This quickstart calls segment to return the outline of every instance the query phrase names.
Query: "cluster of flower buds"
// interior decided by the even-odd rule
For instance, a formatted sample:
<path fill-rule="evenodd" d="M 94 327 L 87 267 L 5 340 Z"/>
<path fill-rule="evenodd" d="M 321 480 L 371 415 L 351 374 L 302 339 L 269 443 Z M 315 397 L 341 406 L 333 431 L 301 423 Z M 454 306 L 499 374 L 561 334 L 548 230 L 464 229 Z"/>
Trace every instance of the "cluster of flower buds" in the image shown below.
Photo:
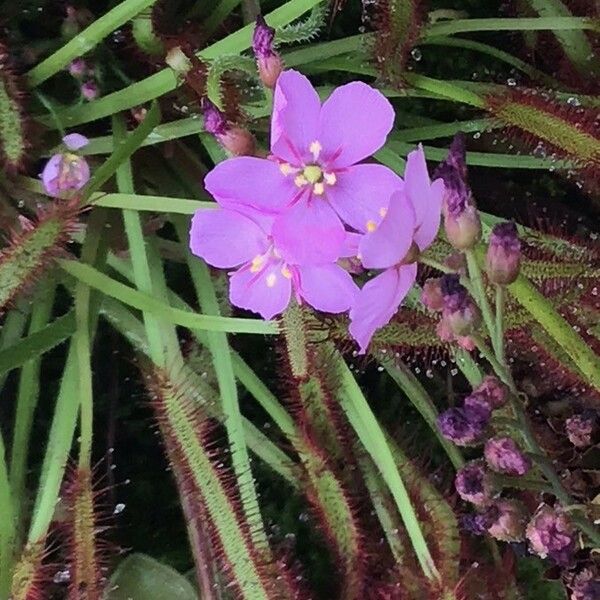
<path fill-rule="evenodd" d="M 99 91 L 95 76 L 95 69 L 89 62 L 82 58 L 77 58 L 71 62 L 68 68 L 69 73 L 77 80 L 80 86 L 80 92 L 82 97 L 86 100 L 90 101 L 98 97 Z"/>
<path fill-rule="evenodd" d="M 257 66 L 260 78 L 265 87 L 273 89 L 283 69 L 283 63 L 281 57 L 274 48 L 275 29 L 268 26 L 263 17 L 259 15 L 257 18 L 253 36 L 252 48 L 257 62 Z"/>
<path fill-rule="evenodd" d="M 441 312 L 442 317 L 437 327 L 437 332 L 441 340 L 448 342 L 456 341 L 463 348 L 470 350 L 474 349 L 474 344 L 470 337 L 476 330 L 480 323 L 481 315 L 478 307 L 465 288 L 460 282 L 459 274 L 448 274 L 439 278 L 429 279 L 425 282 L 421 298 L 424 304 L 431 310 L 435 312 Z"/>

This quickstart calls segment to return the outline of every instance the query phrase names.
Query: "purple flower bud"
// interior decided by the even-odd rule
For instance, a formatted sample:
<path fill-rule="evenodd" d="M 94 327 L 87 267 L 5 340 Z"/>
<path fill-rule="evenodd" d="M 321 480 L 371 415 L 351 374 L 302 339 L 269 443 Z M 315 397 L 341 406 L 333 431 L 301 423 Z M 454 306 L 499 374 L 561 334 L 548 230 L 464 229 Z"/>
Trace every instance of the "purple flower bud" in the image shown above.
<path fill-rule="evenodd" d="M 491 375 L 486 375 L 482 382 L 474 391 L 475 393 L 483 395 L 487 400 L 493 411 L 505 405 L 508 399 L 509 393 L 508 387 L 504 384 L 496 377 Z"/>
<path fill-rule="evenodd" d="M 99 96 L 99 90 L 97 85 L 94 81 L 90 80 L 83 83 L 80 87 L 80 91 L 82 96 L 88 101 L 93 100 Z"/>
<path fill-rule="evenodd" d="M 566 514 L 562 511 L 543 504 L 538 509 L 527 526 L 526 534 L 531 550 L 542 558 L 550 557 L 556 563 L 561 566 L 568 566 L 571 562 L 576 545 L 576 529 Z"/>
<path fill-rule="evenodd" d="M 565 425 L 566 431 L 570 442 L 575 446 L 579 448 L 583 448 L 591 445 L 593 436 L 597 428 L 596 416 L 592 413 L 575 415 L 567 419 Z"/>
<path fill-rule="evenodd" d="M 486 259 L 486 269 L 489 280 L 493 283 L 501 285 L 506 285 L 515 281 L 520 271 L 521 251 L 521 244 L 518 237 L 516 225 L 512 222 L 506 222 L 495 225 L 490 236 Z"/>
<path fill-rule="evenodd" d="M 584 569 L 574 577 L 571 585 L 572 591 L 571 600 L 596 600 L 600 599 L 600 578 L 597 577 L 591 569 Z"/>
<path fill-rule="evenodd" d="M 441 278 L 428 278 L 423 285 L 423 290 L 421 296 L 421 300 L 423 303 L 429 310 L 437 312 L 442 310 L 444 305 L 443 297 L 441 287 Z"/>
<path fill-rule="evenodd" d="M 210 100 L 204 98 L 202 105 L 204 116 L 204 126 L 206 131 L 212 134 L 227 151 L 234 156 L 250 155 L 254 155 L 256 148 L 256 142 L 254 137 L 248 130 L 235 126 L 229 124 L 223 112 L 218 109 Z"/>
<path fill-rule="evenodd" d="M 275 35 L 275 30 L 267 25 L 263 17 L 260 14 L 257 18 L 253 36 L 253 51 L 256 58 L 260 77 L 264 85 L 269 88 L 274 88 L 277 80 L 283 69 L 283 65 L 281 57 L 274 49 L 273 43 Z"/>
<path fill-rule="evenodd" d="M 447 326 L 455 336 L 467 336 L 473 332 L 479 324 L 481 315 L 478 308 L 469 295 L 466 289 L 460 283 L 458 274 L 448 274 L 441 277 L 441 290 L 444 302 L 442 317 Z"/>
<path fill-rule="evenodd" d="M 486 506 L 491 500 L 493 492 L 493 484 L 489 473 L 485 468 L 483 461 L 479 460 L 469 462 L 457 472 L 455 479 L 455 488 L 462 499 L 479 506 Z"/>
<path fill-rule="evenodd" d="M 489 411 L 486 413 L 478 407 L 453 407 L 440 414 L 437 421 L 438 426 L 443 436 L 460 446 L 465 446 L 477 443 L 480 439 L 489 421 Z"/>
<path fill-rule="evenodd" d="M 442 179 L 444 183 L 444 196 L 442 209 L 444 216 L 444 225 L 447 237 L 453 247 L 462 250 L 472 248 L 479 239 L 481 234 L 481 224 L 479 214 L 475 206 L 471 191 L 467 181 L 467 171 L 465 153 L 464 137 L 460 133 L 454 140 L 451 145 L 446 159 L 438 168 L 434 176 Z"/>
<path fill-rule="evenodd" d="M 527 515 L 526 510 L 522 503 L 514 500 L 504 499 L 499 499 L 494 505 L 497 510 L 496 516 L 488 527 L 488 532 L 496 539 L 507 542 L 516 542 L 524 540 L 525 534 L 525 527 L 527 520 Z"/>
<path fill-rule="evenodd" d="M 493 505 L 480 513 L 462 515 L 460 519 L 460 526 L 466 531 L 476 535 L 482 535 L 487 532 L 488 529 L 492 524 L 497 516 L 498 512 L 497 508 Z"/>
<path fill-rule="evenodd" d="M 527 473 L 531 467 L 531 461 L 519 448 L 514 440 L 508 437 L 498 437 L 488 440 L 485 445 L 484 454 L 485 458 L 490 468 L 497 472 L 515 476 L 521 476 Z"/>
<path fill-rule="evenodd" d="M 76 78 L 80 78 L 86 73 L 88 68 L 85 59 L 79 58 L 72 61 L 69 66 L 68 70 L 71 75 Z"/>
<path fill-rule="evenodd" d="M 464 406 L 472 410 L 479 410 L 482 414 L 486 413 L 487 418 L 491 417 L 492 407 L 489 402 L 485 395 L 473 392 L 465 398 L 464 402 Z"/>

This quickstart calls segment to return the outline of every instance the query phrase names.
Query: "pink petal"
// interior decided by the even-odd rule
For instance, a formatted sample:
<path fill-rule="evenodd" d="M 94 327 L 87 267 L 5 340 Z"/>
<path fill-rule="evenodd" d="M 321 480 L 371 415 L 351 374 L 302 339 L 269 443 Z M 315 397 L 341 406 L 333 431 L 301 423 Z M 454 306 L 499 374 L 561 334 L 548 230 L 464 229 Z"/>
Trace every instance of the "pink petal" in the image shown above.
<path fill-rule="evenodd" d="M 311 196 L 307 193 L 291 208 L 279 216 L 273 224 L 272 233 L 275 247 L 287 263 L 300 265 L 311 264 L 319 264 L 335 262 L 341 255 L 345 237 L 345 230 L 340 220 L 328 203 L 320 197 Z"/>
<path fill-rule="evenodd" d="M 342 220 L 355 229 L 361 232 L 367 232 L 370 222 L 379 223 L 388 207 L 390 198 L 395 191 L 402 189 L 403 185 L 402 179 L 392 171 L 383 165 L 371 164 L 363 164 L 350 167 L 337 175 L 337 182 L 333 185 L 326 187 L 327 198 Z"/>
<path fill-rule="evenodd" d="M 437 180 L 432 184 L 429 177 L 423 149 L 421 144 L 417 149 L 408 154 L 404 176 L 405 182 L 405 189 L 409 199 L 412 203 L 416 213 L 416 232 L 414 238 L 421 251 L 429 246 L 435 237 L 439 228 L 443 193 L 444 189 L 442 180 Z"/>
<path fill-rule="evenodd" d="M 269 245 L 267 236 L 257 224 L 245 216 L 234 211 L 225 209 L 199 209 L 192 218 L 190 233 L 190 248 L 193 254 L 202 258 L 208 263 L 219 268 L 228 268 L 240 265 L 267 251 Z"/>
<path fill-rule="evenodd" d="M 347 311 L 352 304 L 356 295 L 359 291 L 352 278 L 345 270 L 334 264 L 297 267 L 299 274 L 300 286 L 299 293 L 304 300 L 314 308 L 320 311 L 332 313 L 339 313 Z"/>
<path fill-rule="evenodd" d="M 375 331 L 388 323 L 397 311 L 402 301 L 412 286 L 416 277 L 417 267 L 415 263 L 397 268 L 392 268 L 385 271 L 367 283 L 358 294 L 354 305 L 349 312 L 351 321 L 349 331 L 352 336 L 359 344 L 361 354 L 365 353 Z"/>
<path fill-rule="evenodd" d="M 342 248 L 341 257 L 346 258 L 354 258 L 358 256 L 359 252 L 359 246 L 363 235 L 361 234 L 350 232 L 347 231 L 345 236 L 344 243 Z"/>
<path fill-rule="evenodd" d="M 383 146 L 394 122 L 394 111 L 388 100 L 377 90 L 361 82 L 353 82 L 336 89 L 324 103 L 320 113 L 318 139 L 323 148 L 323 160 L 332 160 L 336 168 L 349 166 L 371 155 Z"/>
<path fill-rule="evenodd" d="M 362 238 L 359 249 L 359 255 L 364 268 L 388 268 L 400 263 L 412 245 L 415 222 L 415 215 L 412 205 L 403 192 L 396 192 L 392 195 L 386 215 L 374 232 L 365 234 Z"/>
<path fill-rule="evenodd" d="M 62 139 L 63 142 L 68 149 L 74 151 L 78 150 L 85 146 L 89 143 L 89 139 L 81 134 L 75 133 L 65 135 Z"/>
<path fill-rule="evenodd" d="M 232 202 L 248 205 L 267 213 L 276 214 L 289 203 L 298 192 L 298 188 L 294 185 L 293 178 L 284 176 L 276 162 L 270 160 L 252 157 L 236 157 L 224 161 L 216 165 L 206 176 L 204 182 L 207 191 L 213 195 L 220 204 L 226 205 Z"/>
<path fill-rule="evenodd" d="M 59 196 L 61 192 L 58 185 L 58 177 L 63 159 L 62 154 L 55 154 L 50 157 L 41 174 L 42 183 L 47 194 L 53 197 Z"/>
<path fill-rule="evenodd" d="M 425 250 L 433 241 L 436 237 L 440 226 L 442 205 L 444 193 L 444 182 L 440 179 L 436 179 L 431 185 L 427 197 L 426 212 L 422 216 L 422 221 L 420 225 L 417 225 L 414 236 L 414 240 L 420 250 Z"/>
<path fill-rule="evenodd" d="M 267 320 L 284 311 L 288 306 L 291 296 L 291 279 L 283 275 L 282 270 L 283 265 L 282 261 L 271 261 L 260 273 L 253 273 L 247 268 L 243 268 L 231 274 L 229 296 L 232 304 L 241 308 L 247 309 L 257 313 Z"/>
<path fill-rule="evenodd" d="M 310 143 L 317 140 L 319 112 L 321 106 L 319 97 L 309 80 L 305 76 L 294 70 L 285 70 L 278 78 L 274 93 L 273 109 L 271 125 L 271 151 L 276 157 L 295 165 L 300 165 L 309 154 Z"/>

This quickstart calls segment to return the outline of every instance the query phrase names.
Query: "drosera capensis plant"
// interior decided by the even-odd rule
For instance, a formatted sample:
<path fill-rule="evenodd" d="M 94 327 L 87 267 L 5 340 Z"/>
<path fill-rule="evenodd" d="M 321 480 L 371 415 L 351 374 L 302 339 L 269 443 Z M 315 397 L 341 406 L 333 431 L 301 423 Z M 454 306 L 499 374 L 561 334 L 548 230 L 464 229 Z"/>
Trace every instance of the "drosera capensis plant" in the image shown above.
<path fill-rule="evenodd" d="M 501 11 L 479 1 L 441 7 L 405 1 L 227 0 L 211 3 L 122 0 L 105 8 L 85 1 L 72 6 L 40 0 L 16 12 L 6 5 L 0 51 L 0 391 L 0 600 L 118 600 L 139 589 L 146 599 L 224 600 L 398 600 L 595 599 L 600 585 L 597 452 L 600 441 L 600 372 L 598 202 L 598 13 L 591 2 L 527 0 Z"/>

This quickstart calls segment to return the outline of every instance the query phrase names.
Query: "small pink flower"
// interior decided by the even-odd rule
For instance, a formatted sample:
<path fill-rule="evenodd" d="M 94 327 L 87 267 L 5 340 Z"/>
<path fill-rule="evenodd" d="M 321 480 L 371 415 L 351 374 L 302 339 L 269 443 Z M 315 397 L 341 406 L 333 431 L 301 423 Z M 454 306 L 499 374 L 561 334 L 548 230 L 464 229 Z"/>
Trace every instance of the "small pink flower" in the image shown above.
<path fill-rule="evenodd" d="M 364 235 L 359 244 L 359 256 L 364 267 L 368 269 L 386 269 L 365 284 L 350 311 L 350 334 L 359 344 L 361 353 L 365 353 L 374 332 L 389 322 L 416 280 L 418 254 L 432 243 L 439 228 L 443 187 L 440 180 L 430 181 L 423 150 L 421 146 L 408 155 L 405 173 L 405 182 L 403 187 L 392 195 L 389 205 L 379 225 L 373 224 L 370 231 Z"/>
<path fill-rule="evenodd" d="M 292 264 L 320 264 L 333 262 L 340 258 L 346 234 L 344 223 L 359 232 L 365 232 L 380 221 L 388 206 L 392 193 L 402 187 L 402 180 L 389 168 L 376 164 L 355 164 L 376 152 L 384 143 L 393 124 L 394 112 L 389 102 L 380 92 L 361 82 L 353 82 L 337 88 L 323 104 L 308 79 L 296 71 L 288 70 L 279 76 L 274 93 L 274 104 L 271 125 L 271 158 L 235 157 L 218 164 L 205 178 L 205 187 L 217 200 L 224 199 L 249 206 L 274 216 L 272 232 L 278 240 L 280 250 Z"/>
<path fill-rule="evenodd" d="M 593 437 L 597 430 L 597 420 L 594 413 L 573 415 L 566 420 L 565 427 L 569 440 L 573 445 L 579 448 L 583 448 L 592 445 Z"/>
<path fill-rule="evenodd" d="M 97 98 L 99 94 L 99 90 L 97 85 L 94 81 L 90 80 L 83 83 L 80 87 L 80 91 L 82 95 L 86 100 L 90 101 Z"/>
<path fill-rule="evenodd" d="M 75 78 L 79 78 L 86 74 L 88 70 L 87 64 L 85 60 L 81 58 L 73 60 L 70 64 L 68 69 L 70 74 Z"/>
<path fill-rule="evenodd" d="M 323 312 L 340 313 L 348 310 L 358 289 L 346 271 L 336 264 L 300 265 L 287 262 L 278 247 L 277 239 L 272 235 L 273 218 L 265 216 L 258 211 L 243 206 L 242 212 L 231 207 L 227 208 L 197 210 L 193 218 L 190 234 L 190 246 L 192 253 L 204 259 L 208 263 L 219 268 L 238 268 L 230 273 L 230 301 L 236 306 L 258 313 L 265 319 L 270 319 L 287 308 L 293 293 L 299 303 L 304 302 Z"/>
<path fill-rule="evenodd" d="M 51 157 L 46 164 L 42 172 L 41 177 L 46 192 L 49 196 L 58 197 L 62 194 L 69 191 L 77 191 L 83 187 L 90 179 L 90 170 L 87 161 L 82 157 L 72 152 L 78 150 L 88 144 L 88 139 L 82 135 L 76 133 L 67 135 L 63 138 L 63 142 L 70 152 L 65 152 L 56 154 Z"/>
<path fill-rule="evenodd" d="M 576 544 L 576 529 L 566 513 L 542 503 L 527 526 L 526 534 L 531 550 L 542 558 L 550 557 L 556 563 L 561 566 L 567 566 L 571 563 Z"/>
<path fill-rule="evenodd" d="M 491 477 L 482 460 L 477 460 L 469 462 L 457 472 L 455 479 L 455 488 L 462 499 L 478 506 L 485 506 L 491 501 L 494 490 Z"/>
<path fill-rule="evenodd" d="M 506 437 L 498 437 L 488 440 L 485 445 L 484 454 L 487 462 L 491 469 L 497 472 L 509 475 L 518 476 L 524 475 L 531 469 L 531 461 L 520 449 L 512 438 Z"/>
<path fill-rule="evenodd" d="M 475 388 L 473 392 L 484 395 L 493 410 L 497 409 L 505 405 L 509 396 L 509 391 L 507 386 L 500 381 L 497 377 L 490 375 L 486 375 L 480 385 Z"/>

